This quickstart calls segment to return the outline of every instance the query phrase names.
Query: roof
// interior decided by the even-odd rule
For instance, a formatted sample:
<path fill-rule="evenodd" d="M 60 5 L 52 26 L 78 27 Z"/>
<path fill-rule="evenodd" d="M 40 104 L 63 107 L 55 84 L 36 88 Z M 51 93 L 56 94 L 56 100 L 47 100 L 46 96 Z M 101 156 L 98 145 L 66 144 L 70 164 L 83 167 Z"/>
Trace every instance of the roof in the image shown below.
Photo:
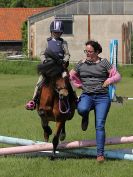
<path fill-rule="evenodd" d="M 36 14 L 40 12 L 45 11 L 49 9 L 49 7 L 45 7 L 41 8 L 0 8 L 0 41 L 21 41 L 22 39 L 21 33 L 21 29 L 23 22 L 27 20 L 28 17 L 34 14 Z"/>
<path fill-rule="evenodd" d="M 29 17 L 29 22 L 32 23 L 36 22 L 49 17 L 57 15 L 96 15 L 133 15 L 133 0 L 70 0 L 55 7 L 45 12 L 45 11 L 38 14 L 32 15 L 34 16 Z"/>

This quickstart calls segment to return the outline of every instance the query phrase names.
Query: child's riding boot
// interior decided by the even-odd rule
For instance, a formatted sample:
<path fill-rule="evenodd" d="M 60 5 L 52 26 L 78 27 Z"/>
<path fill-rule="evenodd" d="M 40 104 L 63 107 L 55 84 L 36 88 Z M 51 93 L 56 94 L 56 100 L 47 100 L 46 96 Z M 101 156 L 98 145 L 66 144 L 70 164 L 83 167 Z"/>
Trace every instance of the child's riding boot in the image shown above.
<path fill-rule="evenodd" d="M 36 104 L 40 103 L 39 102 L 39 94 L 37 89 L 37 92 L 34 98 L 28 102 L 25 106 L 26 109 L 29 110 L 35 110 L 36 108 Z"/>
<path fill-rule="evenodd" d="M 36 108 L 36 104 L 34 100 L 30 100 L 25 106 L 26 109 L 29 110 L 34 110 Z"/>

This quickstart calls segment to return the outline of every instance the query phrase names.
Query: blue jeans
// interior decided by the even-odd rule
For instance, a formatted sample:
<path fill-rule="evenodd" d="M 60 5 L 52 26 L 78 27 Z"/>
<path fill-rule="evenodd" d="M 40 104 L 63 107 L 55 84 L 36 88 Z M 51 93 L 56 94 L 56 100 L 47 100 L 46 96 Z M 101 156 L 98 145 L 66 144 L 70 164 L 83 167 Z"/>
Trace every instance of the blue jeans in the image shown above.
<path fill-rule="evenodd" d="M 94 110 L 95 116 L 95 122 L 96 136 L 97 152 L 97 156 L 104 155 L 105 136 L 105 124 L 107 116 L 108 113 L 110 108 L 111 102 L 109 95 L 110 94 L 90 94 L 84 93 L 80 95 L 79 101 L 77 107 L 78 113 L 83 117 L 84 117 L 88 118 L 89 112 L 92 110 Z"/>

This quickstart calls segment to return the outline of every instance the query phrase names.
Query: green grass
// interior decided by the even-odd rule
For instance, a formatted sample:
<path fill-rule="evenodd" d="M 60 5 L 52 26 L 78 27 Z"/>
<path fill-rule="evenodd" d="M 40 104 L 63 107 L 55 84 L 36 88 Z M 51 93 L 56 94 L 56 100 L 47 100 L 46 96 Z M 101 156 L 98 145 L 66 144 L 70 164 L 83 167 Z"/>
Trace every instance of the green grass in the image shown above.
<path fill-rule="evenodd" d="M 120 66 L 118 67 L 119 71 L 120 72 L 122 76 L 127 77 L 133 77 L 133 65 L 128 65 L 126 66 Z"/>
<path fill-rule="evenodd" d="M 37 73 L 36 69 L 38 64 L 41 62 L 38 60 L 23 60 L 19 61 L 15 60 L 17 61 L 8 60 L 4 59 L 6 60 L 0 60 L 0 73 L 7 74 L 13 74 L 30 75 L 36 75 Z M 119 66 L 118 69 L 122 76 L 127 77 L 133 77 L 133 65 L 129 65 L 127 66 Z M 75 64 L 70 64 L 69 66 L 69 70 L 73 68 Z"/>
<path fill-rule="evenodd" d="M 40 62 L 41 61 L 37 61 L 33 62 L 29 60 L 23 61 L 24 60 L 20 61 L 4 60 L 0 60 L 0 73 L 9 74 L 19 74 L 24 75 L 22 74 L 27 75 L 36 75 L 37 73 L 37 66 Z"/>
<path fill-rule="evenodd" d="M 11 156 L 5 157 L 0 157 L 0 177 L 53 177 L 57 176 L 68 177 L 74 176 L 72 177 L 133 177 L 133 161 L 125 160 L 115 160 L 108 159 L 102 164 L 97 164 L 96 159 L 94 158 L 70 159 L 58 159 L 54 161 L 51 161 L 47 158 L 31 158 Z M 35 140 L 43 141 L 43 133 L 40 122 L 40 119 L 36 111 L 29 111 L 25 110 L 24 106 L 27 101 L 31 98 L 33 93 L 34 87 L 38 78 L 37 74 L 26 74 L 22 67 L 23 75 L 21 72 L 19 75 L 13 74 L 0 74 L 0 135 L 7 136 L 16 137 Z M 132 135 L 133 129 L 132 121 L 133 109 L 133 101 L 127 101 L 122 105 L 113 103 L 110 110 L 107 121 L 106 125 L 106 129 L 107 137 L 111 137 L 124 136 Z M 66 127 L 67 134 L 66 141 L 70 141 L 86 139 L 95 139 L 94 118 L 93 112 L 91 112 L 90 117 L 90 122 L 88 130 L 85 132 L 81 131 L 81 118 L 76 111 L 74 118 L 70 121 L 67 122 Z M 123 77 L 122 81 L 117 85 L 117 95 L 133 97 L 133 79 L 130 77 Z M 114 145 L 106 146 L 106 149 L 123 148 L 132 148 L 133 146 L 132 144 L 127 144 L 123 145 Z M 5 147 L 5 144 L 0 144 L 0 147 Z M 54 128 L 54 123 L 51 123 L 52 128 Z M 50 142 L 52 139 L 51 135 Z"/>

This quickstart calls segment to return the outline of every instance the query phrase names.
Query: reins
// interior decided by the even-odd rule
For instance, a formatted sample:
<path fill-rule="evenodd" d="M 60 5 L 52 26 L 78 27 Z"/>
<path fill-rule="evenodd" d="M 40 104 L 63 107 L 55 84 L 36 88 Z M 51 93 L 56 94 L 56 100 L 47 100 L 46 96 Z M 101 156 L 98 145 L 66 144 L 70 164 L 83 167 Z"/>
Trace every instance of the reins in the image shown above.
<path fill-rule="evenodd" d="M 65 99 L 64 101 L 63 96 L 64 95 L 60 95 L 60 91 L 64 89 L 68 90 L 67 89 L 66 85 L 63 86 L 63 87 L 59 85 L 58 86 L 60 87 L 55 87 L 55 91 L 58 93 L 59 99 L 59 109 L 60 113 L 65 114 L 69 113 L 70 111 L 70 104 L 67 96 L 66 98 Z"/>

